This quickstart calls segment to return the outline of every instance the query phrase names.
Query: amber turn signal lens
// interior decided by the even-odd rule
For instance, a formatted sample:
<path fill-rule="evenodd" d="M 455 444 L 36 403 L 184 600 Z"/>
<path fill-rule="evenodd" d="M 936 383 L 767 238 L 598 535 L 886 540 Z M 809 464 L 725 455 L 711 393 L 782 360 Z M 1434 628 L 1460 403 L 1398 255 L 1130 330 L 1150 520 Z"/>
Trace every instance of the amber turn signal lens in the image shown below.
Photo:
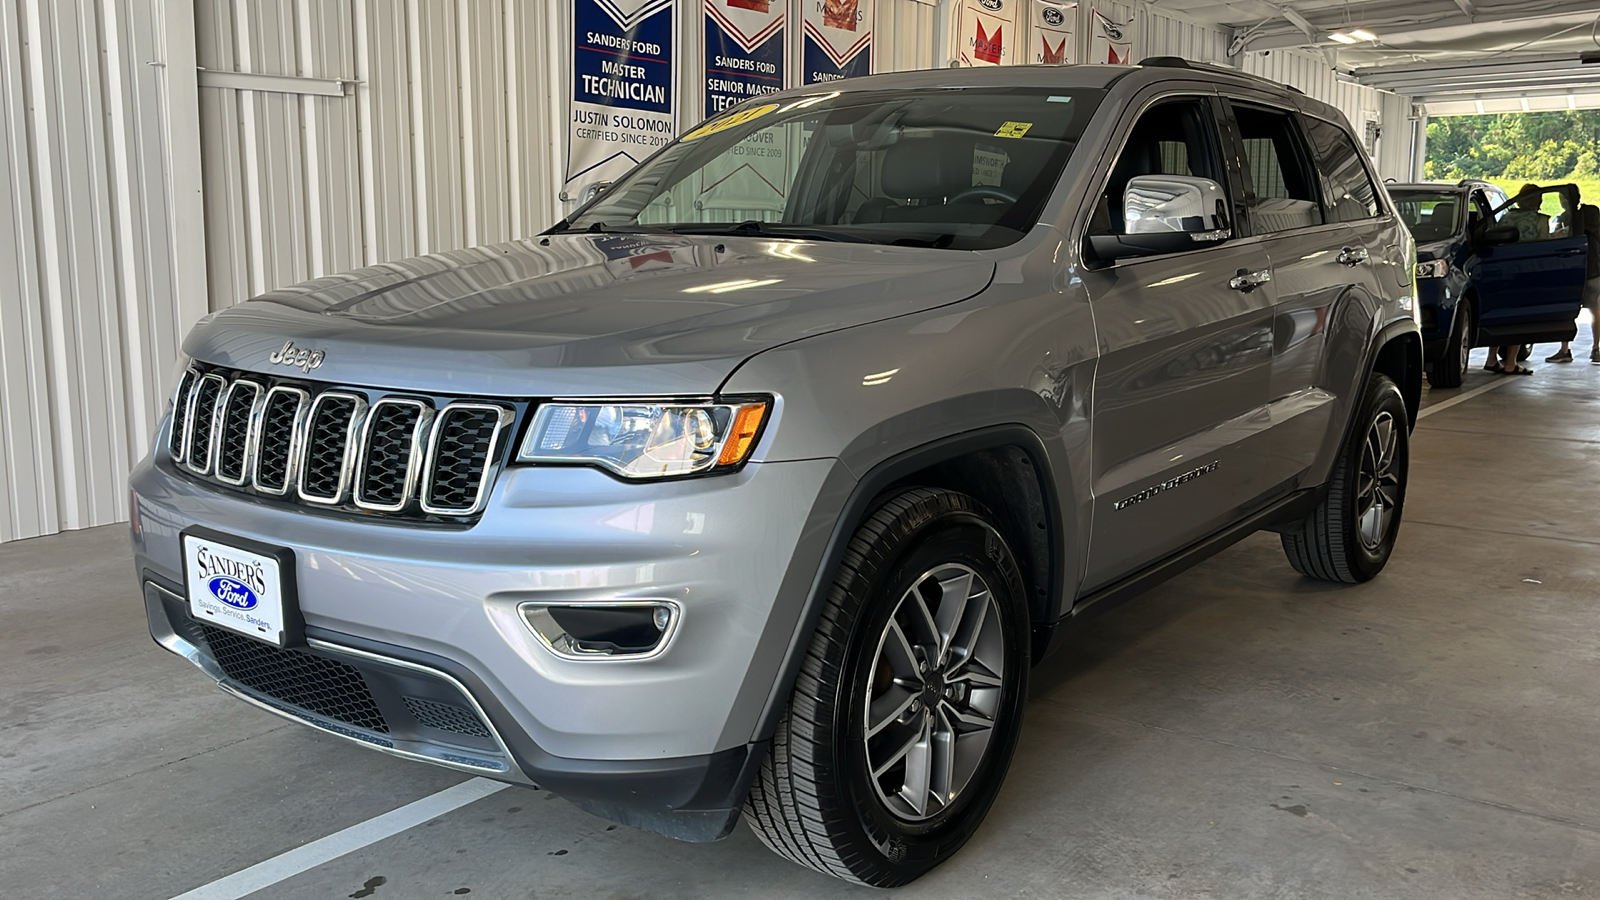
<path fill-rule="evenodd" d="M 764 419 L 767 407 L 765 403 L 742 406 L 736 413 L 730 431 L 718 460 L 718 466 L 728 466 L 738 464 L 745 459 L 753 447 L 756 436 Z"/>

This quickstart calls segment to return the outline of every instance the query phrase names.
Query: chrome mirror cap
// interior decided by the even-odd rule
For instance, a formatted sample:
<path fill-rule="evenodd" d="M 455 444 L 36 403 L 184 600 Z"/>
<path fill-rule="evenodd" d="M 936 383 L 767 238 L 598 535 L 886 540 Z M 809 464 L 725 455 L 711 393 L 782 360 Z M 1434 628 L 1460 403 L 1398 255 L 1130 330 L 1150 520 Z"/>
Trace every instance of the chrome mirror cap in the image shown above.
<path fill-rule="evenodd" d="M 1224 212 L 1227 206 L 1224 192 L 1219 184 L 1207 178 L 1172 175 L 1151 175 L 1132 177 L 1123 193 L 1124 233 L 1132 234 L 1189 233 L 1197 240 L 1221 240 L 1229 236 Z"/>

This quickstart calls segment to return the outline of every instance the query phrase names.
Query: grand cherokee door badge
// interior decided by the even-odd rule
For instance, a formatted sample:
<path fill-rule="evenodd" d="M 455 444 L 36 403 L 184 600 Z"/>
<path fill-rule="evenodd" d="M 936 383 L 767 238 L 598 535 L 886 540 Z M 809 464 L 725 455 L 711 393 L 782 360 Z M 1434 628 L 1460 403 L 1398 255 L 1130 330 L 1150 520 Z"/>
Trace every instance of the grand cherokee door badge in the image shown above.
<path fill-rule="evenodd" d="M 1114 503 L 1114 510 L 1119 511 L 1127 507 L 1141 503 L 1160 494 L 1210 473 L 1218 468 L 1220 461 L 1215 461 L 1183 473 L 1162 483 L 1151 486 L 1135 494 Z"/>

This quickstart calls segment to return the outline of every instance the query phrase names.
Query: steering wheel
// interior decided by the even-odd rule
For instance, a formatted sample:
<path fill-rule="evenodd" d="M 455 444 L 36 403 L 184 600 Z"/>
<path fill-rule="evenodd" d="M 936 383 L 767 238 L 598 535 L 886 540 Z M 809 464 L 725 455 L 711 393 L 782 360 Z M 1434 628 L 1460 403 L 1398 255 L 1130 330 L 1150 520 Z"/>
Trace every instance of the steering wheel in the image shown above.
<path fill-rule="evenodd" d="M 996 186 L 980 185 L 966 189 L 947 199 L 946 203 L 951 204 L 970 199 L 993 199 L 1008 203 L 1015 204 L 1020 199 L 1016 193 Z"/>

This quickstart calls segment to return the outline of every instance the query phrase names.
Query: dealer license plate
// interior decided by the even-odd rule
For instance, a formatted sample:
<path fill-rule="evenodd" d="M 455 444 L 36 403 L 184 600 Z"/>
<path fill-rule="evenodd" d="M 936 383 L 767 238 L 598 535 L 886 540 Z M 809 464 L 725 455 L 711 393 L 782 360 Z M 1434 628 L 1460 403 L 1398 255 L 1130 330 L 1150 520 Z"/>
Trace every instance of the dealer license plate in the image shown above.
<path fill-rule="evenodd" d="M 244 550 L 226 543 L 186 533 L 183 538 L 188 600 L 191 616 L 198 621 L 227 629 L 280 646 L 286 645 L 286 617 L 283 579 L 279 560 L 271 556 Z"/>

